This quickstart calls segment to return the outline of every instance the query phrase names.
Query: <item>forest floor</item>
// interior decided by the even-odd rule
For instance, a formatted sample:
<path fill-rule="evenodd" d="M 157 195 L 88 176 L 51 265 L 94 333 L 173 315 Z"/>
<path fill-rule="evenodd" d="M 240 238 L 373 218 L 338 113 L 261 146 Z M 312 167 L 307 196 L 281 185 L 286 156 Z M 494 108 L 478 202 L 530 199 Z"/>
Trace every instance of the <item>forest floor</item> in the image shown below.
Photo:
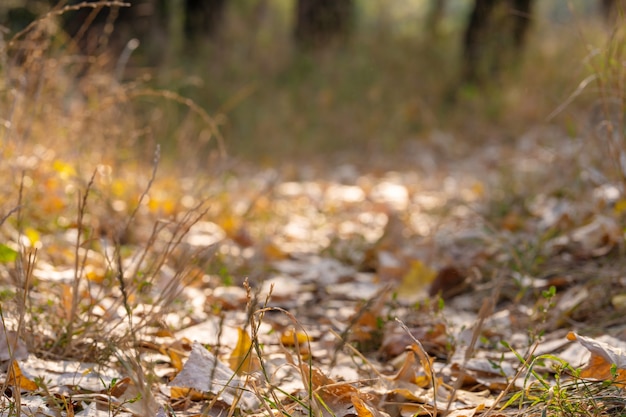
<path fill-rule="evenodd" d="M 50 30 L 50 14 L 0 46 L 0 279 L 0 416 L 375 416 L 609 416 L 626 415 L 626 358 L 625 163 L 623 95 L 623 39 L 616 30 L 600 54 L 557 25 L 553 41 L 540 34 L 519 75 L 485 94 L 477 88 L 463 91 L 455 109 L 442 98 L 455 69 L 452 49 L 426 43 L 418 54 L 415 39 L 374 39 L 303 61 L 258 35 L 245 49 L 239 41 L 219 49 L 222 66 L 199 55 L 187 68 L 134 70 L 140 76 L 126 81 L 120 61 L 112 77 L 110 56 L 79 57 Z M 298 152 L 298 159 L 269 164 L 264 155 L 281 152 Z M 599 114 L 579 117 L 574 111 L 600 99 Z M 226 149 L 247 149 L 246 160 L 220 155 L 222 141 Z M 542 56 L 538 47 L 559 50 Z"/>
<path fill-rule="evenodd" d="M 158 154 L 149 165 L 70 159 L 45 146 L 19 147 L 5 144 L 0 169 L 6 181 L 0 225 L 1 316 L 6 337 L 0 338 L 0 359 L 3 363 L 1 415 L 160 415 L 291 415 L 376 416 L 445 415 L 622 415 L 626 406 L 623 395 L 626 293 L 623 232 L 626 203 L 619 185 L 605 177 L 607 154 L 587 137 L 572 138 L 555 128 L 537 127 L 512 143 L 493 141 L 474 147 L 440 131 L 429 140 L 408 144 L 401 156 L 341 156 L 276 168 L 259 168 L 243 162 L 224 162 L 218 175 L 183 174 L 184 170 L 160 165 Z"/>

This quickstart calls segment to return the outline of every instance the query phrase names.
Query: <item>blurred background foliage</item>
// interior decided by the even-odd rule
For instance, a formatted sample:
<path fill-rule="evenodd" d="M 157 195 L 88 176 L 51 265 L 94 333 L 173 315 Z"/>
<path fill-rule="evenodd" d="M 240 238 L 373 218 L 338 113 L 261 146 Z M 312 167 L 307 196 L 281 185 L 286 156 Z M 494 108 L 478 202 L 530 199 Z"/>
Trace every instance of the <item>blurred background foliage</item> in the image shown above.
<path fill-rule="evenodd" d="M 507 1 L 471 0 L 131 0 L 130 8 L 109 4 L 64 11 L 58 18 L 44 18 L 54 41 L 46 53 L 78 57 L 64 68 L 79 84 L 95 83 L 89 76 L 104 69 L 115 75 L 106 83 L 141 84 L 147 88 L 171 92 L 177 99 L 168 101 L 156 94 L 138 94 L 133 108 L 152 128 L 151 137 L 173 155 L 197 157 L 200 145 L 200 156 L 214 151 L 215 126 L 207 126 L 207 119 L 198 116 L 199 109 L 212 116 L 230 154 L 262 164 L 285 159 L 326 158 L 330 155 L 355 155 L 365 163 L 372 156 L 403 154 L 422 145 L 436 146 L 444 153 L 460 154 L 491 139 L 510 141 L 537 126 L 553 124 L 573 135 L 585 134 L 587 112 L 600 95 L 591 87 L 554 114 L 592 69 L 587 60 L 606 42 L 622 15 L 620 2 L 596 0 Z M 0 9 L 6 43 L 34 20 L 69 5 L 45 0 L 3 0 Z M 475 35 L 469 35 L 475 13 L 488 7 L 489 23 L 480 23 Z M 520 21 L 525 22 L 523 45 L 516 45 L 509 30 Z M 21 57 L 14 53 L 4 65 L 17 65 Z M 191 99 L 198 109 L 191 108 L 183 98 Z M 30 39 L 22 33 L 17 40 Z M 520 5 L 531 9 L 520 12 Z"/>

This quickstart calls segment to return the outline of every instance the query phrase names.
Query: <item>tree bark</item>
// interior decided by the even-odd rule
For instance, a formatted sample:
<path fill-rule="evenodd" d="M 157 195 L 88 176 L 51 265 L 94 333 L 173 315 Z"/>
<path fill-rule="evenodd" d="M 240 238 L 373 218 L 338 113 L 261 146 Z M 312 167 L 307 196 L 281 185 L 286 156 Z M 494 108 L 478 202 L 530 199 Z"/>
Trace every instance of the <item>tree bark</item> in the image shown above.
<path fill-rule="evenodd" d="M 353 25 L 354 11 L 354 4 L 353 0 L 298 0 L 296 14 L 295 40 L 302 47 L 320 47 L 325 46 L 334 41 L 339 40 L 345 40 L 351 31 Z"/>
<path fill-rule="evenodd" d="M 185 3 L 186 14 L 185 19 L 185 33 L 187 40 L 196 40 L 200 38 L 213 38 L 217 33 L 223 18 L 226 0 L 186 0 Z"/>
<path fill-rule="evenodd" d="M 530 24 L 534 0 L 475 0 L 473 9 L 464 34 L 463 43 L 462 70 L 462 80 L 466 83 L 483 83 L 493 78 L 498 77 L 504 68 L 514 63 L 520 59 L 526 37 Z"/>

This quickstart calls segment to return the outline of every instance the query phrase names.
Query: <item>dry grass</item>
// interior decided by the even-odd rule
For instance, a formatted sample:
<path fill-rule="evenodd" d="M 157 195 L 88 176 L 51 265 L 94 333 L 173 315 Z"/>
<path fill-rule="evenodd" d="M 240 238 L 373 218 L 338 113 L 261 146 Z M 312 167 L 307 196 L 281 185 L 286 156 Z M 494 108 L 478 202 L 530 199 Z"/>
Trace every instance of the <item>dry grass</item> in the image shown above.
<path fill-rule="evenodd" d="M 207 256 L 184 243 L 185 234 L 208 212 L 204 197 L 192 190 L 195 184 L 183 184 L 184 172 L 171 177 L 160 175 L 160 170 L 171 166 L 171 160 L 161 161 L 159 125 L 149 122 L 160 117 L 157 109 L 138 102 L 140 97 L 149 97 L 186 107 L 210 133 L 213 143 L 221 139 L 214 120 L 194 103 L 171 92 L 150 90 L 141 80 L 125 83 L 103 68 L 105 57 L 85 57 L 72 52 L 71 43 L 58 32 L 53 22 L 56 12 L 42 17 L 24 31 L 3 42 L 0 49 L 0 115 L 0 174 L 5 179 L 0 186 L 0 239 L 3 255 L 0 277 L 3 299 L 0 314 L 5 328 L 15 330 L 31 352 L 41 358 L 88 361 L 103 366 L 114 361 L 125 367 L 142 399 L 135 406 L 140 414 L 155 414 L 150 378 L 139 359 L 138 336 L 162 325 L 163 317 L 177 305 L 178 296 L 184 284 L 197 277 L 198 270 L 206 266 Z M 19 389 L 12 389 L 16 397 L 9 403 L 19 409 Z M 6 379 L 3 390 L 17 382 Z"/>

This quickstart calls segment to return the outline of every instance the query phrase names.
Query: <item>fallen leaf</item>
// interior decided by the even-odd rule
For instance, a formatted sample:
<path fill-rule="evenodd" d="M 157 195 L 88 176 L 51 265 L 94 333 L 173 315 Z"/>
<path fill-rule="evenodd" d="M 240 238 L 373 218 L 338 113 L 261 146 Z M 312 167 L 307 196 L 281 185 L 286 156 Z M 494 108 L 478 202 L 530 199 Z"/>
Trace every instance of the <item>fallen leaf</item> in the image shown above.
<path fill-rule="evenodd" d="M 587 366 L 583 368 L 580 374 L 581 378 L 590 378 L 600 380 L 610 380 L 617 386 L 622 388 L 626 387 L 626 353 L 621 349 L 612 346 L 608 344 L 588 337 L 581 336 L 573 332 L 569 332 L 567 336 L 567 340 L 577 341 L 591 353 Z"/>
<path fill-rule="evenodd" d="M 438 273 L 423 262 L 419 260 L 411 260 L 409 263 L 409 268 L 404 275 L 397 291 L 400 297 L 404 299 L 409 299 L 420 294 L 422 292 L 433 282 L 437 274 Z"/>
<path fill-rule="evenodd" d="M 309 384 L 311 389 L 318 395 L 323 407 L 331 410 L 333 415 L 342 416 L 352 414 L 353 403 L 352 398 L 356 397 L 364 399 L 368 398 L 365 394 L 361 394 L 357 388 L 351 384 L 346 382 L 338 382 L 328 377 L 316 368 L 312 368 L 305 364 L 301 365 L 303 377 L 310 378 Z"/>
<path fill-rule="evenodd" d="M 298 345 L 300 346 L 309 342 L 310 341 L 308 335 L 304 332 L 300 331 L 296 331 L 293 329 L 288 329 L 287 331 L 283 332 L 280 339 L 281 343 L 285 346 L 294 346 Z"/>
<path fill-rule="evenodd" d="M 0 361 L 4 362 L 10 360 L 10 359 L 23 360 L 27 359 L 29 355 L 26 345 L 18 336 L 17 331 L 7 330 L 0 319 Z"/>
<path fill-rule="evenodd" d="M 21 390 L 30 391 L 34 391 L 38 389 L 37 384 L 23 374 L 16 360 L 12 360 L 10 368 L 7 373 L 7 384 L 10 385 L 20 387 Z"/>
<path fill-rule="evenodd" d="M 101 393 L 105 393 L 117 398 L 121 397 L 127 390 L 130 385 L 132 385 L 132 380 L 128 377 L 123 378 L 123 379 L 116 381 L 116 383 L 108 389 L 101 391 Z"/>
<path fill-rule="evenodd" d="M 373 411 L 355 394 L 354 393 L 351 397 L 351 401 L 354 406 L 356 412 L 358 417 L 374 417 L 375 415 Z"/>
<path fill-rule="evenodd" d="M 239 375 L 249 374 L 249 373 L 254 372 L 259 369 L 260 365 L 258 359 L 252 348 L 252 341 L 248 333 L 241 328 L 238 328 L 238 335 L 239 333 L 238 341 L 229 358 L 229 364 L 231 369 Z"/>
<path fill-rule="evenodd" d="M 168 385 L 178 391 L 178 388 L 190 388 L 205 393 L 210 393 L 219 397 L 229 405 L 237 404 L 242 410 L 251 410 L 256 409 L 259 405 L 259 401 L 256 396 L 246 389 L 244 381 L 237 376 L 227 365 L 220 361 L 210 352 L 199 343 L 194 343 L 189 357 L 182 370 Z"/>
<path fill-rule="evenodd" d="M 33 228 L 29 227 L 24 230 L 24 235 L 28 240 L 30 244 L 30 246 L 34 246 L 35 245 L 41 241 L 41 236 L 39 232 Z"/>
<path fill-rule="evenodd" d="M 404 329 L 396 325 L 386 325 L 379 353 L 384 358 L 390 359 L 397 357 L 405 352 L 407 347 L 414 343 L 414 339 L 420 340 L 424 345 L 428 347 L 429 352 L 438 351 L 445 352 L 446 346 L 449 340 L 446 325 L 443 323 L 431 323 L 425 322 L 420 325 L 413 325 L 409 327 L 410 334 Z"/>
<path fill-rule="evenodd" d="M 572 232 L 571 237 L 571 241 L 579 245 L 584 255 L 597 256 L 601 256 L 607 253 L 620 241 L 622 234 L 622 229 L 616 220 L 607 216 L 597 216 L 589 223 L 580 227 Z"/>
<path fill-rule="evenodd" d="M 200 401 L 206 399 L 208 396 L 208 394 L 191 388 L 181 387 L 170 387 L 170 399 L 179 399 L 184 398 L 188 399 L 192 401 Z"/>
<path fill-rule="evenodd" d="M 449 298 L 457 293 L 462 287 L 465 281 L 466 276 L 459 271 L 460 270 L 453 266 L 449 266 L 440 270 L 432 282 L 429 289 L 429 296 L 435 296 L 439 294 L 445 299 Z"/>
<path fill-rule="evenodd" d="M 361 396 L 357 394 L 353 394 L 350 398 L 358 417 L 381 417 L 389 415 L 378 410 L 374 407 L 370 405 L 365 401 L 361 397 Z"/>
<path fill-rule="evenodd" d="M 426 388 L 432 386 L 432 382 L 435 380 L 435 376 L 431 372 L 433 361 L 424 354 L 416 344 L 407 349 L 407 354 L 403 363 L 399 371 L 391 379 L 395 381 L 400 381 L 412 383 L 422 388 Z"/>
<path fill-rule="evenodd" d="M 180 356 L 176 351 L 176 350 L 169 348 L 171 349 L 167 349 L 167 353 L 170 359 L 171 364 L 176 370 L 180 372 L 183 368 L 182 360 Z"/>

